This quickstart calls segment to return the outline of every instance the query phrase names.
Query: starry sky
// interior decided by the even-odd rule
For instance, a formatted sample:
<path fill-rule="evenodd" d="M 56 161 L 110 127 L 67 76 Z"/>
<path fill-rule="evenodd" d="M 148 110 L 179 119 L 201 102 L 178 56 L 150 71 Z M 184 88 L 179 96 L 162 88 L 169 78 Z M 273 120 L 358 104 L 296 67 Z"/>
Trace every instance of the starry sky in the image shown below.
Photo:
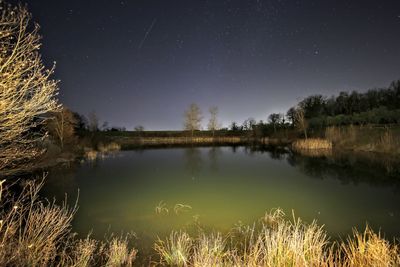
<path fill-rule="evenodd" d="M 271 112 L 284 112 L 304 97 L 313 94 L 333 95 L 343 90 L 359 90 L 387 86 L 393 80 L 400 79 L 400 0 L 301 0 L 158 0 L 20 0 L 26 2 L 34 20 L 40 24 L 43 38 L 42 55 L 47 66 L 57 61 L 55 78 L 60 80 L 60 101 L 69 108 L 85 115 L 94 110 L 101 121 L 108 121 L 110 126 L 125 126 L 128 130 L 139 124 L 150 130 L 183 129 L 183 111 L 193 102 L 197 103 L 203 111 L 205 128 L 209 116 L 207 111 L 210 106 L 218 106 L 220 122 L 226 127 L 232 121 L 242 122 L 249 117 L 265 121 Z"/>

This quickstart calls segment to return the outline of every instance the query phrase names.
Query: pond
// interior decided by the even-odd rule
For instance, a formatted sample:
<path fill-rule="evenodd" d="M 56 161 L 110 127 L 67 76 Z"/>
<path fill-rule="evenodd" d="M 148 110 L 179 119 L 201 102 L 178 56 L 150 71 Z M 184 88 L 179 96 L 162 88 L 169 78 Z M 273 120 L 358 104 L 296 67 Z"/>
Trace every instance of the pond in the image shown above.
<path fill-rule="evenodd" d="M 102 238 L 106 232 L 134 232 L 142 240 L 151 240 L 158 236 L 162 237 L 174 229 L 194 229 L 196 225 L 201 225 L 207 229 L 227 231 L 239 224 L 250 224 L 261 218 L 266 211 L 279 207 L 290 217 L 293 213 L 309 223 L 315 218 L 334 238 L 351 233 L 352 227 L 364 228 L 367 221 L 375 230 L 380 230 L 389 238 L 400 236 L 400 176 L 398 170 L 365 158 L 355 157 L 309 157 L 297 155 L 286 149 L 254 149 L 246 147 L 190 147 L 188 148 L 156 148 L 121 151 L 107 157 L 68 168 L 50 170 L 42 194 L 49 199 L 63 200 L 67 193 L 69 202 L 75 202 L 79 189 L 79 209 L 74 220 L 74 231 L 83 236 L 92 231 L 93 237 Z"/>

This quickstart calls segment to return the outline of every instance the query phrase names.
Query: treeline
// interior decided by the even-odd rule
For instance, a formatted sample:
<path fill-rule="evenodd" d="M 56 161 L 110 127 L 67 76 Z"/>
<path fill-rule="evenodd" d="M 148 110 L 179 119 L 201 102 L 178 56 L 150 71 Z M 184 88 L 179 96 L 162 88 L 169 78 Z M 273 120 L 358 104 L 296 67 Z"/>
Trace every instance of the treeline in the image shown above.
<path fill-rule="evenodd" d="M 388 88 L 372 89 L 364 93 L 353 91 L 350 93 L 346 92 L 342 92 L 337 96 L 327 97 L 320 95 L 315 95 L 307 97 L 298 104 L 298 107 L 304 110 L 304 115 L 309 123 L 309 127 L 313 127 L 336 126 L 353 124 L 357 125 L 370 124 L 381 124 L 400 123 L 400 79 L 391 83 Z M 287 112 L 292 113 L 293 108 Z"/>
<path fill-rule="evenodd" d="M 285 114 L 281 113 L 272 113 L 264 120 L 256 121 L 254 118 L 250 117 L 241 123 L 234 121 L 226 126 L 220 125 L 218 121 L 218 107 L 212 107 L 209 109 L 210 119 L 207 125 L 207 131 L 201 129 L 201 123 L 203 118 L 201 110 L 195 103 L 191 104 L 184 114 L 184 132 L 178 131 L 144 131 L 144 127 L 140 125 L 135 127 L 135 131 L 130 133 L 133 136 L 178 136 L 185 135 L 206 136 L 210 135 L 215 136 L 250 135 L 254 137 L 277 136 L 285 132 L 285 137 L 288 134 L 287 129 L 297 129 L 302 135 L 307 136 L 307 130 L 332 126 L 358 125 L 373 124 L 400 124 L 400 80 L 392 82 L 388 88 L 372 89 L 362 93 L 356 91 L 348 92 L 341 92 L 336 96 L 327 97 L 319 94 L 306 97 L 295 106 L 290 108 Z M 109 134 L 114 135 L 120 132 L 123 136 L 126 129 L 123 127 L 109 127 L 107 121 L 100 125 L 96 113 L 92 112 L 86 117 L 77 113 L 73 113 L 75 133 L 94 132 L 115 132 Z"/>

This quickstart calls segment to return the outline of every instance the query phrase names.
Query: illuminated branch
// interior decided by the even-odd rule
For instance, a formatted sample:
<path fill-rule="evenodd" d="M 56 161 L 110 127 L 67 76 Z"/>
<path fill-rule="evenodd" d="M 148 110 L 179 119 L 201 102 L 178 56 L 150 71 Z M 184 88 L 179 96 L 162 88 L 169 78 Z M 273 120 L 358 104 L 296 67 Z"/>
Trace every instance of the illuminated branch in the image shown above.
<path fill-rule="evenodd" d="M 50 78 L 54 70 L 54 66 L 50 69 L 46 69 L 41 59 L 39 51 L 40 45 L 39 26 L 30 24 L 31 16 L 26 7 L 20 6 L 16 7 L 0 2 L 1 11 L 0 18 L 0 170 L 13 167 L 19 162 L 30 160 L 41 154 L 41 150 L 37 148 L 37 142 L 44 137 L 45 133 L 39 131 L 39 126 L 44 120 L 43 115 L 50 111 L 56 111 L 59 107 L 56 99 L 58 82 Z"/>

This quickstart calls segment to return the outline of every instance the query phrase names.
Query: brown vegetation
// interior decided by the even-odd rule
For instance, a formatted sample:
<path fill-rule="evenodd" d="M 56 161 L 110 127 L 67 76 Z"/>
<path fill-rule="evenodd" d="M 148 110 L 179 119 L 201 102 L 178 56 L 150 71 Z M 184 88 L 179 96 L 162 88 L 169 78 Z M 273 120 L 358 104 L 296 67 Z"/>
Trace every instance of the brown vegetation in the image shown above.
<path fill-rule="evenodd" d="M 227 234 L 217 233 L 207 233 L 201 230 L 195 238 L 184 231 L 173 231 L 170 236 L 163 240 L 159 239 L 153 247 L 163 266 L 304 266 L 398 266 L 400 262 L 399 246 L 384 239 L 368 227 L 361 233 L 354 230 L 354 235 L 345 241 L 330 242 L 325 230 L 314 221 L 310 225 L 293 216 L 293 220 L 287 220 L 283 212 L 278 209 L 265 214 L 258 224 L 251 226 L 237 226 Z M 12 195 L 8 189 L 3 187 L 4 180 L 0 185 L 0 260 L 0 266 L 132 266 L 138 251 L 129 247 L 129 236 L 114 236 L 104 243 L 90 238 L 76 239 L 71 230 L 71 222 L 77 207 L 60 206 L 40 200 L 37 196 L 41 186 L 31 182 L 26 183 L 20 195 Z"/>
<path fill-rule="evenodd" d="M 42 183 L 27 182 L 19 195 L 13 195 L 8 188 L 3 188 L 4 180 L 0 184 L 0 266 L 93 266 L 97 265 L 116 266 L 131 266 L 136 256 L 136 250 L 128 247 L 128 237 L 112 237 L 109 242 L 101 242 L 88 238 L 82 240 L 76 239 L 71 227 L 71 222 L 76 211 L 76 206 L 70 208 L 65 203 L 61 206 L 40 200 L 38 196 Z"/>
<path fill-rule="evenodd" d="M 295 110 L 294 117 L 294 124 L 295 126 L 298 130 L 303 132 L 306 140 L 308 137 L 307 133 L 308 123 L 305 117 L 305 112 L 303 108 L 299 107 Z"/>
<path fill-rule="evenodd" d="M 189 108 L 185 111 L 184 116 L 184 129 L 190 132 L 192 137 L 194 136 L 194 131 L 196 130 L 200 130 L 201 126 L 201 122 L 202 118 L 201 111 L 197 104 L 193 103 L 192 103 Z"/>
<path fill-rule="evenodd" d="M 43 151 L 36 147 L 36 143 L 44 137 L 44 133 L 39 131 L 39 126 L 43 121 L 43 115 L 47 112 L 56 110 L 58 106 L 55 96 L 57 92 L 57 81 L 50 79 L 54 69 L 46 69 L 38 52 L 40 45 L 40 37 L 38 33 L 39 26 L 30 24 L 31 15 L 24 6 L 13 7 L 4 2 L 0 2 L 0 84 L 0 169 L 11 168 L 24 161 L 39 156 Z"/>
<path fill-rule="evenodd" d="M 63 150 L 65 144 L 73 144 L 76 140 L 75 132 L 76 120 L 72 112 L 68 108 L 63 107 L 59 112 L 55 113 L 53 117 L 47 121 L 46 127 L 50 135 L 54 137 L 58 140 L 58 143 Z"/>
<path fill-rule="evenodd" d="M 282 211 L 278 209 L 266 214 L 261 223 L 261 227 L 251 226 L 239 226 L 226 235 L 219 233 L 207 234 L 201 231 L 195 238 L 183 231 L 173 232 L 164 240 L 158 240 L 154 247 L 159 256 L 162 265 L 173 266 L 267 266 L 275 267 L 286 266 L 344 266 L 348 267 L 381 266 L 398 266 L 400 262 L 399 248 L 397 244 L 391 244 L 367 227 L 363 233 L 355 231 L 353 237 L 349 237 L 347 241 L 335 242 L 330 242 L 328 237 L 323 227 L 317 225 L 315 221 L 310 224 L 305 223 L 293 216 L 293 220 L 286 220 Z"/>
<path fill-rule="evenodd" d="M 337 126 L 326 127 L 325 134 L 326 139 L 332 142 L 336 148 L 358 151 L 373 152 L 396 154 L 400 154 L 400 142 L 398 137 L 400 136 L 399 127 L 376 127 L 371 125 L 363 126 L 357 126 L 349 125 L 351 126 L 335 127 Z"/>
<path fill-rule="evenodd" d="M 296 141 L 292 143 L 292 147 L 295 151 L 314 150 L 332 150 L 332 142 L 325 139 L 315 138 L 311 138 L 307 139 L 303 139 L 297 140 Z"/>

